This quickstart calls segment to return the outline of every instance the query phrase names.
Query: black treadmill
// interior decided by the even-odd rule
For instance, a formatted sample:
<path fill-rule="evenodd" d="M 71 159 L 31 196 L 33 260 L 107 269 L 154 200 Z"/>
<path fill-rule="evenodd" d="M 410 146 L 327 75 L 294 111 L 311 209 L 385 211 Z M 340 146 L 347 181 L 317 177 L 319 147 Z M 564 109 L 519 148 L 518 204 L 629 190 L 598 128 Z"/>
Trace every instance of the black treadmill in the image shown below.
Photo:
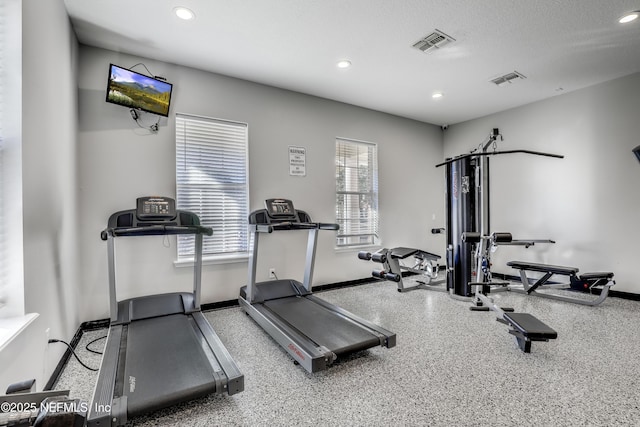
<path fill-rule="evenodd" d="M 137 199 L 137 209 L 115 212 L 109 219 L 107 228 L 101 233 L 101 238 L 108 243 L 108 259 L 111 321 L 100 370 L 87 420 L 87 426 L 123 426 L 129 418 L 205 395 L 226 393 L 230 395 L 243 391 L 245 379 L 200 309 L 202 250 L 203 235 L 212 235 L 212 228 L 201 226 L 198 216 L 191 212 L 175 209 L 175 200 L 164 197 L 145 197 Z M 193 293 L 170 293 L 134 298 L 117 302 L 116 296 L 115 249 L 114 237 L 189 234 L 195 236 L 194 282 Z"/>
<path fill-rule="evenodd" d="M 287 351 L 292 358 L 309 372 L 315 372 L 325 369 L 341 356 L 377 346 L 394 347 L 396 343 L 396 334 L 312 295 L 312 280 L 317 242 L 317 234 L 319 230 L 338 230 L 338 224 L 314 223 L 306 212 L 294 208 L 292 201 L 285 199 L 269 199 L 265 201 L 266 209 L 255 211 L 250 215 L 250 225 L 254 240 L 253 250 L 249 263 L 249 278 L 248 285 L 241 288 L 239 299 L 240 306 L 268 333 Z M 258 250 L 259 234 L 292 230 L 308 230 L 308 235 L 306 264 L 303 283 L 293 280 L 273 280 L 259 283 L 255 283 Z"/>

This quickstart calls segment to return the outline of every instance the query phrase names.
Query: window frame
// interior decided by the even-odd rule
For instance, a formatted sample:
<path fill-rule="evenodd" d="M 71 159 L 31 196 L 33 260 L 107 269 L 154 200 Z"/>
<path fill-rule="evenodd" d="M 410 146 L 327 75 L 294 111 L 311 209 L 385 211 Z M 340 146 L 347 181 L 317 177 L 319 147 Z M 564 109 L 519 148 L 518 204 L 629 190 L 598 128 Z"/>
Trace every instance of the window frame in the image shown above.
<path fill-rule="evenodd" d="M 336 234 L 335 246 L 338 250 L 363 247 L 378 246 L 380 242 L 379 217 L 379 179 L 378 156 L 378 144 L 371 142 L 336 136 L 335 145 L 336 203 L 335 207 L 336 221 L 342 227 Z M 367 169 L 369 184 L 366 191 L 352 187 L 340 190 L 340 167 L 344 168 L 346 174 L 347 164 L 339 165 L 340 161 L 346 157 L 340 155 L 348 145 L 352 150 L 355 146 L 364 147 L 372 151 L 367 154 L 373 158 L 369 160 L 370 165 Z M 354 218 L 346 212 L 348 208 L 340 206 L 340 196 L 353 196 L 355 195 L 362 199 L 371 198 L 371 204 L 370 211 L 366 218 L 367 223 L 365 227 L 369 233 L 351 232 L 352 228 L 361 229 L 361 225 L 350 227 L 348 222 L 354 222 Z M 352 238 L 360 238 L 359 242 L 348 242 Z M 356 206 L 360 207 L 362 202 L 358 201 Z M 357 165 L 358 170 L 362 169 Z"/>

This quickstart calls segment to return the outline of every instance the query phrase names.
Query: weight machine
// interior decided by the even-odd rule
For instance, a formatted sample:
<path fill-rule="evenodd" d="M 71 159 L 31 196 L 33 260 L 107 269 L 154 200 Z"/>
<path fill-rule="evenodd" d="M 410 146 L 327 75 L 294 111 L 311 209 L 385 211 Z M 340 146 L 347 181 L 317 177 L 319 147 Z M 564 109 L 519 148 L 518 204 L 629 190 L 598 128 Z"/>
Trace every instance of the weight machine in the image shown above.
<path fill-rule="evenodd" d="M 446 196 L 447 218 L 446 232 L 447 236 L 447 288 L 452 295 L 470 299 L 473 305 L 472 310 L 495 311 L 497 320 L 511 327 L 509 332 L 516 337 L 519 347 L 525 352 L 530 352 L 532 341 L 546 341 L 557 338 L 557 332 L 532 315 L 525 313 L 514 313 L 512 308 L 502 308 L 496 305 L 489 294 L 494 287 L 504 288 L 508 283 L 493 281 L 490 268 L 491 264 L 490 258 L 491 248 L 497 245 L 514 243 L 510 233 L 490 233 L 490 164 L 489 160 L 490 156 L 520 153 L 555 158 L 564 158 L 560 155 L 528 150 L 517 150 L 497 151 L 497 139 L 503 140 L 498 128 L 494 128 L 486 141 L 470 153 L 448 159 L 435 167 L 445 166 L 447 192 Z M 538 241 L 515 242 L 517 244 L 532 245 Z"/>

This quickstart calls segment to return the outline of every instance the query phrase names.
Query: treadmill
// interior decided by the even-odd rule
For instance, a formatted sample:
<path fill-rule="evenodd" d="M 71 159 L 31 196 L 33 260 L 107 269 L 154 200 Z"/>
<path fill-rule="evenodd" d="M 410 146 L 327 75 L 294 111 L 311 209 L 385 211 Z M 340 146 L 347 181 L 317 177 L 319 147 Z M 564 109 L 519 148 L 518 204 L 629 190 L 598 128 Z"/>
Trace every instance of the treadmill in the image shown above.
<path fill-rule="evenodd" d="M 121 426 L 130 418 L 209 394 L 234 394 L 244 390 L 244 377 L 200 309 L 202 250 L 203 235 L 212 235 L 212 228 L 201 226 L 198 216 L 192 212 L 175 209 L 175 200 L 164 197 L 143 197 L 137 199 L 137 208 L 114 213 L 109 219 L 107 228 L 101 233 L 101 239 L 107 241 L 111 322 L 87 421 L 87 426 Z M 195 235 L 195 251 L 193 293 L 170 293 L 139 297 L 120 301 L 116 300 L 115 238 L 176 234 Z"/>
<path fill-rule="evenodd" d="M 292 201 L 285 199 L 268 199 L 265 203 L 266 208 L 251 213 L 249 220 L 254 239 L 253 251 L 249 261 L 249 273 L 248 284 L 240 289 L 239 302 L 244 311 L 249 315 L 300 365 L 309 372 L 316 372 L 325 369 L 342 356 L 377 346 L 394 347 L 396 343 L 396 334 L 312 295 L 312 280 L 317 242 L 318 230 L 339 230 L 338 224 L 314 223 L 306 212 L 295 209 Z M 278 231 L 294 231 L 297 230 L 308 230 L 306 264 L 303 283 L 293 280 L 273 280 L 259 283 L 255 282 L 259 239 L 260 234 Z"/>

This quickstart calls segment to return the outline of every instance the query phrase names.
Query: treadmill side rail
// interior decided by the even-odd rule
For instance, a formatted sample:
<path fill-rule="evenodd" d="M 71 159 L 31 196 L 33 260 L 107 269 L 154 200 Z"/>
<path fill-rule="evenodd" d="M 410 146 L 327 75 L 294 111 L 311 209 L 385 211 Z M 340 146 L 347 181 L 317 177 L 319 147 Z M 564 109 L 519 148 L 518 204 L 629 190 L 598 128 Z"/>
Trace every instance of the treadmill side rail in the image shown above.
<path fill-rule="evenodd" d="M 117 399 L 114 401 L 114 386 L 116 379 L 120 347 L 123 331 L 123 325 L 114 325 L 109 330 L 106 344 L 104 348 L 101 365 L 98 378 L 95 387 L 92 401 L 87 418 L 87 427 L 94 427 L 111 425 L 114 418 L 114 425 L 122 425 L 126 423 L 127 419 L 126 410 L 122 413 L 121 411 L 114 411 L 115 406 L 123 406 L 115 404 Z M 124 406 L 126 408 L 126 402 Z"/>
<path fill-rule="evenodd" d="M 325 369 L 333 363 L 337 357 L 334 353 L 325 347 L 320 346 L 290 328 L 276 317 L 272 316 L 268 310 L 261 310 L 261 304 L 252 305 L 245 299 L 240 297 L 239 302 L 244 311 L 256 321 L 296 362 L 308 372 L 317 372 Z"/>
<path fill-rule="evenodd" d="M 201 312 L 193 313 L 193 319 L 216 358 L 220 366 L 225 377 L 222 387 L 217 388 L 217 395 L 226 392 L 230 395 L 240 392 L 244 390 L 244 375 L 241 373 L 232 357 L 208 321 Z"/>
<path fill-rule="evenodd" d="M 320 305 L 349 320 L 358 324 L 362 327 L 366 329 L 371 333 L 378 336 L 380 340 L 380 345 L 384 347 L 391 348 L 396 345 L 396 334 L 384 328 L 358 316 L 340 307 L 312 295 L 308 295 L 307 298 Z"/>

